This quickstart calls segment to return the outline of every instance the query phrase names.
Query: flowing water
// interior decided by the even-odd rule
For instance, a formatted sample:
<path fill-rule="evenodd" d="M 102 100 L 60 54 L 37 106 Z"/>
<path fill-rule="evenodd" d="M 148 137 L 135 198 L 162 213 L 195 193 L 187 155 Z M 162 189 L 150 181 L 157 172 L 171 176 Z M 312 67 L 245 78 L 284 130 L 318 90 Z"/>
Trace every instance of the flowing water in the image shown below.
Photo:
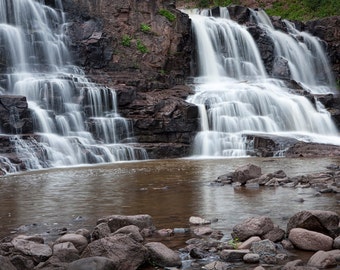
<path fill-rule="evenodd" d="M 201 121 L 201 130 L 196 137 L 194 144 L 194 154 L 198 156 L 246 156 L 248 151 L 244 134 L 252 134 L 263 133 L 295 138 L 299 140 L 323 143 L 340 144 L 338 131 L 329 114 L 317 100 L 315 106 L 305 97 L 293 94 L 284 81 L 269 76 L 266 72 L 258 49 L 246 26 L 237 24 L 229 18 L 227 8 L 220 9 L 221 17 L 212 17 L 210 10 L 199 11 L 195 10 L 187 11 L 192 21 L 193 29 L 196 40 L 197 75 L 193 80 L 196 93 L 188 98 L 188 101 L 198 105 L 200 109 Z M 263 29 L 273 42 L 274 46 L 274 58 L 287 60 L 291 78 L 296 81 L 308 92 L 314 94 L 332 93 L 336 87 L 326 57 L 319 40 L 306 33 L 296 30 L 293 24 L 285 21 L 290 34 L 284 33 L 274 29 L 268 16 L 263 12 L 252 11 L 254 21 Z"/>
<path fill-rule="evenodd" d="M 20 166 L 26 169 L 40 169 L 48 167 L 67 166 L 79 164 L 113 162 L 125 160 L 147 159 L 146 152 L 129 144 L 133 141 L 132 125 L 118 114 L 115 91 L 106 87 L 94 84 L 87 79 L 79 67 L 72 65 L 72 60 L 67 49 L 67 38 L 65 31 L 67 27 L 62 9 L 61 1 L 56 1 L 56 9 L 43 5 L 44 1 L 24 0 L 0 0 L 0 95 L 17 95 L 27 97 L 28 105 L 33 117 L 34 135 L 24 137 L 20 128 L 6 132 L 4 127 L 5 123 L 0 123 L 0 131 L 2 138 L 8 138 L 18 157 L 21 162 Z M 10 161 L 4 153 L 0 153 L 0 157 L 3 162 L 2 170 L 12 173 L 21 169 Z M 18 119 L 16 112 L 11 110 L 10 115 L 11 122 L 15 123 Z"/>

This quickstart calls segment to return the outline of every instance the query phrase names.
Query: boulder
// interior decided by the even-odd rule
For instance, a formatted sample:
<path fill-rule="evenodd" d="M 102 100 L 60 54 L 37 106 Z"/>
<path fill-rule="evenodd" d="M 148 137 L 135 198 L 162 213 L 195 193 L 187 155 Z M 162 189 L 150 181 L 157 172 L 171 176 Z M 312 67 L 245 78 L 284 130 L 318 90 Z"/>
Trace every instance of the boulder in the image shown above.
<path fill-rule="evenodd" d="M 107 223 L 105 222 L 97 224 L 93 231 L 91 235 L 92 240 L 97 240 L 106 237 L 110 235 L 111 231 Z"/>
<path fill-rule="evenodd" d="M 105 222 L 107 223 L 109 227 L 111 232 L 114 232 L 121 228 L 129 225 L 133 225 L 137 226 L 140 230 L 147 229 L 155 230 L 155 227 L 153 223 L 152 218 L 150 215 L 142 214 L 140 215 L 133 215 L 129 216 L 121 215 L 114 215 L 102 218 L 97 221 L 97 225 L 98 224 Z"/>
<path fill-rule="evenodd" d="M 138 227 L 134 225 L 130 225 L 123 227 L 117 230 L 114 234 L 126 234 L 130 236 L 131 238 L 137 242 L 143 242 L 144 240 L 144 239 L 140 232 Z"/>
<path fill-rule="evenodd" d="M 260 255 L 258 254 L 253 253 L 249 253 L 245 255 L 244 254 L 243 261 L 246 263 L 258 263 L 260 260 Z"/>
<path fill-rule="evenodd" d="M 274 224 L 274 228 L 267 233 L 263 235 L 263 239 L 268 239 L 273 242 L 277 242 L 281 241 L 284 237 L 285 235 L 285 231 L 277 226 L 275 225 Z"/>
<path fill-rule="evenodd" d="M 56 244 L 67 242 L 71 242 L 74 246 L 79 252 L 79 254 L 83 252 L 83 251 L 86 247 L 88 244 L 88 242 L 85 236 L 78 234 L 70 233 L 62 236 L 55 241 L 55 245 Z"/>
<path fill-rule="evenodd" d="M 209 220 L 207 220 L 200 217 L 191 216 L 189 219 L 189 223 L 193 225 L 204 225 L 209 224 L 212 222 Z"/>
<path fill-rule="evenodd" d="M 246 184 L 247 181 L 251 179 L 257 178 L 261 176 L 261 169 L 260 167 L 253 164 L 248 164 L 241 166 L 236 169 L 233 176 L 233 180 L 234 182 L 238 182 L 242 185 Z"/>
<path fill-rule="evenodd" d="M 96 257 L 83 258 L 75 261 L 69 264 L 67 270 L 105 270 L 118 269 L 114 261 L 104 257 L 94 256 Z M 124 268 L 120 268 L 120 269 L 124 269 Z M 129 269 L 127 268 L 125 268 L 125 269 Z"/>
<path fill-rule="evenodd" d="M 252 237 L 251 237 L 245 241 L 241 243 L 238 247 L 238 249 L 250 249 L 250 248 L 254 242 L 258 242 L 262 240 L 261 239 L 259 236 L 254 236 Z"/>
<path fill-rule="evenodd" d="M 149 242 L 144 246 L 148 249 L 150 258 L 149 258 L 152 263 L 158 266 L 163 267 L 180 267 L 182 263 L 181 264 L 181 259 L 178 253 L 170 249 L 166 246 L 163 244 L 159 242 Z"/>
<path fill-rule="evenodd" d="M 237 225 L 233 227 L 232 237 L 241 241 L 244 241 L 253 236 L 257 236 L 261 237 L 270 231 L 274 229 L 274 225 L 273 221 L 269 218 L 264 216 L 259 216 L 261 217 L 252 217 L 247 219 L 240 224 Z"/>
<path fill-rule="evenodd" d="M 222 250 L 219 255 L 222 260 L 226 262 L 237 262 L 242 261 L 244 256 L 249 253 L 249 250 L 245 249 L 241 250 Z"/>
<path fill-rule="evenodd" d="M 31 257 L 37 262 L 45 261 L 46 260 L 51 256 L 52 256 L 52 250 L 48 245 L 44 244 L 42 244 L 27 240 L 18 238 L 14 238 L 12 241 L 13 247 L 14 250 L 23 254 Z"/>
<path fill-rule="evenodd" d="M 330 237 L 321 233 L 300 228 L 292 228 L 289 233 L 288 238 L 293 244 L 296 247 L 303 250 L 315 251 L 322 250 L 327 251 L 332 249 L 333 241 L 334 240 Z"/>
<path fill-rule="evenodd" d="M 137 242 L 127 235 L 125 234 L 118 234 L 99 239 L 92 242 L 86 247 L 81 256 L 82 258 L 89 257 L 97 257 L 95 256 L 104 257 L 110 259 L 114 262 L 115 268 L 122 269 L 136 269 L 146 261 L 148 255 L 148 251 L 142 244 Z"/>
<path fill-rule="evenodd" d="M 324 250 L 320 250 L 314 254 L 308 261 L 308 266 L 311 266 L 316 267 L 319 269 L 328 268 L 333 267 L 337 265 L 337 263 L 336 259 L 331 253 L 323 251 Z"/>
<path fill-rule="evenodd" d="M 5 257 L 0 255 L 0 270 L 17 270 L 17 269 L 11 262 L 8 257 Z"/>
<path fill-rule="evenodd" d="M 338 228 L 339 222 L 339 217 L 336 213 L 331 211 L 313 210 L 305 210 L 297 213 L 290 218 L 287 225 L 287 233 L 289 234 L 290 230 L 294 228 L 301 228 L 312 231 L 318 232 L 329 236 L 334 237 Z"/>
<path fill-rule="evenodd" d="M 61 242 L 63 243 L 55 244 L 53 247 L 53 256 L 56 256 L 62 262 L 71 262 L 80 259 L 79 252 L 71 242 Z"/>

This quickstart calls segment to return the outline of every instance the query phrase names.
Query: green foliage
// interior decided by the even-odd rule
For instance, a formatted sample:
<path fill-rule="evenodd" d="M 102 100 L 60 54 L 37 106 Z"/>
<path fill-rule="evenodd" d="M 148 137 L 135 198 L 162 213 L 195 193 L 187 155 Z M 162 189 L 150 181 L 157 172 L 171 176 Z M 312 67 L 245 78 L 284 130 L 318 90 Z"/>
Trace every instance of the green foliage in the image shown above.
<path fill-rule="evenodd" d="M 137 39 L 136 44 L 138 50 L 142 53 L 146 53 L 148 52 L 148 48 L 143 44 L 141 40 Z"/>
<path fill-rule="evenodd" d="M 121 42 L 123 46 L 128 47 L 132 46 L 131 45 L 131 41 L 132 39 L 131 37 L 127 35 L 123 35 L 122 40 L 122 42 Z"/>
<path fill-rule="evenodd" d="M 234 248 L 232 249 L 238 249 L 238 247 L 240 243 L 239 239 L 236 237 L 236 238 L 229 240 L 228 243 L 230 245 Z"/>
<path fill-rule="evenodd" d="M 141 31 L 145 33 L 149 33 L 151 30 L 151 26 L 150 26 L 146 24 L 142 23 L 140 26 Z"/>
<path fill-rule="evenodd" d="M 165 9 L 161 9 L 160 11 L 159 9 L 159 14 L 163 16 L 169 20 L 171 22 L 175 21 L 176 17 L 176 15 L 169 11 Z"/>

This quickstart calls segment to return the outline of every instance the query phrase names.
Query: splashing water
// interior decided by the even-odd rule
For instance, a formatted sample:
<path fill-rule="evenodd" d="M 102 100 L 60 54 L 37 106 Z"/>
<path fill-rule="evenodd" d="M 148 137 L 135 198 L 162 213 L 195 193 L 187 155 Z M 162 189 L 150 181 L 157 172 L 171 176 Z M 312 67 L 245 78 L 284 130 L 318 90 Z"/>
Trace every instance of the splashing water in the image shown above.
<path fill-rule="evenodd" d="M 196 93 L 187 100 L 199 106 L 201 119 L 201 130 L 195 138 L 193 150 L 195 156 L 227 156 L 231 157 L 240 156 L 247 156 L 247 148 L 245 134 L 270 134 L 293 138 L 304 141 L 340 144 L 337 130 L 329 114 L 318 101 L 314 105 L 306 97 L 293 94 L 284 81 L 278 79 L 270 78 L 266 72 L 258 49 L 252 37 L 245 27 L 229 19 L 224 10 L 219 14 L 223 14 L 223 18 L 215 18 L 210 16 L 211 12 L 206 10 L 202 12 L 193 11 L 187 12 L 191 18 L 193 30 L 196 40 L 196 47 L 197 75 L 193 81 Z M 292 79 L 298 82 L 309 92 L 313 94 L 330 93 L 334 88 L 334 80 L 331 74 L 327 60 L 317 39 L 306 33 L 298 32 L 291 23 L 285 22 L 293 35 L 303 37 L 303 41 L 274 29 L 267 15 L 263 12 L 254 13 L 254 17 L 260 27 L 264 29 L 274 42 L 274 55 L 287 59 Z"/>

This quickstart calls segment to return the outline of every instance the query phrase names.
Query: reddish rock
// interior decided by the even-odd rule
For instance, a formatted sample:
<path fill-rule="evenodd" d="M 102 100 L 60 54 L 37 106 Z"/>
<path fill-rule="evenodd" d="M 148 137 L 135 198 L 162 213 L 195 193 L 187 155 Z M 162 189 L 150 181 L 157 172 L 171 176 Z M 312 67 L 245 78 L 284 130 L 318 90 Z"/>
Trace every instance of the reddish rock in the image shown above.
<path fill-rule="evenodd" d="M 294 228 L 290 230 L 290 232 L 288 238 L 293 244 L 296 247 L 303 250 L 315 251 L 322 250 L 327 251 L 332 249 L 333 241 L 334 240 L 330 237 L 321 233 L 300 228 Z"/>

